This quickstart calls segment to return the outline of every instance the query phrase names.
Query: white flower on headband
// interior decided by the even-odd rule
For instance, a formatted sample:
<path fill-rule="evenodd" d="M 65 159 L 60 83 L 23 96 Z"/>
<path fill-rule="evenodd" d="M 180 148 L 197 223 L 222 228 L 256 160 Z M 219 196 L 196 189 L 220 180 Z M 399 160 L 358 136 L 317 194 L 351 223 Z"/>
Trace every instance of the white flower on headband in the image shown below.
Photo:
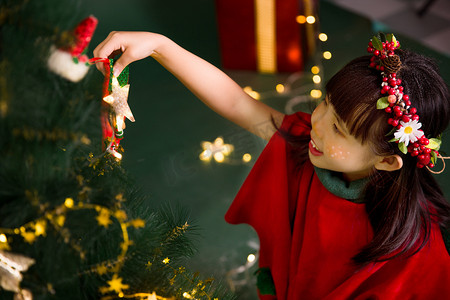
<path fill-rule="evenodd" d="M 419 120 L 414 120 L 412 121 L 406 122 L 400 121 L 400 124 L 403 126 L 394 133 L 394 138 L 399 139 L 398 142 L 400 143 L 404 143 L 407 147 L 410 142 L 413 143 L 420 139 L 423 135 L 424 134 L 422 130 L 418 129 L 421 128 L 422 124 L 417 121 Z"/>

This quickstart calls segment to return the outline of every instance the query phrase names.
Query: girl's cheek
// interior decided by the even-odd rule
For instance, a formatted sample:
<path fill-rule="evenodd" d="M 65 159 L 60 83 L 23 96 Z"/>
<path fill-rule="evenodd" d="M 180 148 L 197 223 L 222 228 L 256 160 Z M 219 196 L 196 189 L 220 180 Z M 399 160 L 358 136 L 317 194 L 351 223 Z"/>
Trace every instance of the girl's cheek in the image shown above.
<path fill-rule="evenodd" d="M 325 149 L 329 156 L 334 159 L 339 160 L 346 160 L 349 158 L 350 154 L 350 152 L 345 149 L 341 146 L 337 146 L 331 145 L 333 146 L 327 146 Z"/>

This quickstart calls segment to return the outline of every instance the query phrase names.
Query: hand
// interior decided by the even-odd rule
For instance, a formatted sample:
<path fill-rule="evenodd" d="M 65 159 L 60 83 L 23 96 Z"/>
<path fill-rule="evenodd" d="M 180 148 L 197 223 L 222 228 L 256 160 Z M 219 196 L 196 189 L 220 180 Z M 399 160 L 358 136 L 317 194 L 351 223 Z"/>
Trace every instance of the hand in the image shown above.
<path fill-rule="evenodd" d="M 147 57 L 153 54 L 159 42 L 162 40 L 163 36 L 158 34 L 147 32 L 118 32 L 114 31 L 109 34 L 107 38 L 96 47 L 93 52 L 95 57 L 103 58 L 107 58 L 117 53 L 122 53 L 121 57 L 114 63 L 114 75 L 118 76 L 127 65 L 133 62 Z M 104 75 L 105 71 L 103 63 L 97 63 L 96 66 Z"/>

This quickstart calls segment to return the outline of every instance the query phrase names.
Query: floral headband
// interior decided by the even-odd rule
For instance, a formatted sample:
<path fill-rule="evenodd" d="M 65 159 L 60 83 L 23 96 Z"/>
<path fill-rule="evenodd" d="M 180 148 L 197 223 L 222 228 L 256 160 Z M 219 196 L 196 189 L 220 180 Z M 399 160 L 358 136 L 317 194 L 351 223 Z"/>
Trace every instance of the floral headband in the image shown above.
<path fill-rule="evenodd" d="M 415 107 L 413 107 L 408 95 L 404 93 L 404 89 L 401 84 L 402 80 L 398 78 L 396 72 L 401 68 L 401 61 L 399 56 L 394 53 L 395 50 L 400 48 L 400 44 L 393 34 L 383 34 L 379 37 L 374 36 L 369 43 L 367 51 L 373 55 L 369 66 L 381 71 L 382 77 L 381 91 L 382 97 L 377 100 L 377 109 L 383 109 L 392 116 L 387 121 L 393 128 L 389 135 L 394 134 L 394 138 L 389 141 L 397 143 L 400 151 L 405 154 L 409 153 L 412 157 L 417 157 L 417 167 L 421 168 L 426 167 L 433 168 L 436 161 L 439 155 L 439 150 L 441 143 L 441 137 L 433 138 L 428 139 L 420 129 L 422 125 L 419 121 L 419 116 Z"/>

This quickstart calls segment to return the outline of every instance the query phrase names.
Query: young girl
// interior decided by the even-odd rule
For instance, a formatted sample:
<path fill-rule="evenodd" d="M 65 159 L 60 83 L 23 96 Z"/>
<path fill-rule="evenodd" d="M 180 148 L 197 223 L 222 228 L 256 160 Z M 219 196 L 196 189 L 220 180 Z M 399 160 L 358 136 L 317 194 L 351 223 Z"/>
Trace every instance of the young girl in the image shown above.
<path fill-rule="evenodd" d="M 433 62 L 423 56 L 398 49 L 399 44 L 392 35 L 384 44 L 376 38 L 370 42 L 368 51 L 372 55 L 355 59 L 338 72 L 327 84 L 326 97 L 311 115 L 300 113 L 285 115 L 250 97 L 231 79 L 215 67 L 185 50 L 164 36 L 143 32 L 113 32 L 94 51 L 95 57 L 107 57 L 119 49 L 123 53 L 114 66 L 115 76 L 131 62 L 151 56 L 172 73 L 209 107 L 218 113 L 269 142 L 251 171 L 226 215 L 226 220 L 232 224 L 247 223 L 254 227 L 260 238 L 260 274 L 272 276 L 274 288 L 269 296 L 260 294 L 261 299 L 440 299 L 450 296 L 450 260 L 441 231 L 449 227 L 450 207 L 429 170 L 438 155 L 439 137 L 450 121 L 450 95 Z M 270 130 L 259 131 L 257 127 L 264 123 L 270 125 Z"/>

